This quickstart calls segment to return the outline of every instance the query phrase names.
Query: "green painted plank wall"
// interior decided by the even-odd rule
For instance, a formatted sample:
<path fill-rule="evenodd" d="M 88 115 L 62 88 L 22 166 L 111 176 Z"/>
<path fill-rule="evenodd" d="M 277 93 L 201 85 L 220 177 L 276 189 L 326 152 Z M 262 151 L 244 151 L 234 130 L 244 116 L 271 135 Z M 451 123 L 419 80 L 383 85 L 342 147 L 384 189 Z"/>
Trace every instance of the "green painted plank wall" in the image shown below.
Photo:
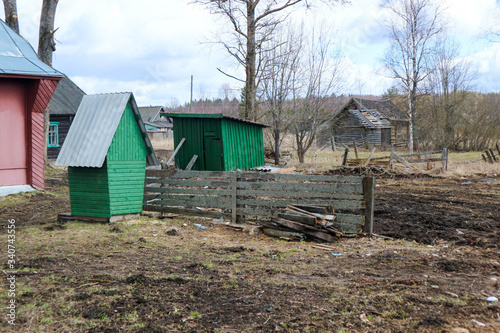
<path fill-rule="evenodd" d="M 72 167 L 68 168 L 72 216 L 84 216 L 109 218 L 115 215 L 138 213 L 142 211 L 147 150 L 132 110 L 129 104 L 127 104 L 107 154 L 106 160 L 101 168 Z"/>
<path fill-rule="evenodd" d="M 141 161 L 120 161 L 108 162 L 108 168 L 110 205 L 111 215 L 118 215 L 138 213 L 142 212 L 142 204 L 144 193 L 145 170 L 146 166 L 146 157 Z"/>
<path fill-rule="evenodd" d="M 107 168 L 109 184 L 110 206 L 110 216 L 137 213 L 142 212 L 142 202 L 143 198 L 147 150 L 132 110 L 128 103 L 119 124 L 108 151 L 107 159 L 108 161 Z"/>
<path fill-rule="evenodd" d="M 107 156 L 107 161 L 140 161 L 146 159 L 147 151 L 140 131 L 131 108 L 130 104 L 127 104 L 119 124 L 109 148 Z"/>
<path fill-rule="evenodd" d="M 111 217 L 110 212 L 110 201 L 108 189 L 108 174 L 105 162 L 102 168 L 72 167 L 68 167 L 68 174 L 70 193 L 71 212 L 73 216 L 103 217 L 107 218 Z"/>

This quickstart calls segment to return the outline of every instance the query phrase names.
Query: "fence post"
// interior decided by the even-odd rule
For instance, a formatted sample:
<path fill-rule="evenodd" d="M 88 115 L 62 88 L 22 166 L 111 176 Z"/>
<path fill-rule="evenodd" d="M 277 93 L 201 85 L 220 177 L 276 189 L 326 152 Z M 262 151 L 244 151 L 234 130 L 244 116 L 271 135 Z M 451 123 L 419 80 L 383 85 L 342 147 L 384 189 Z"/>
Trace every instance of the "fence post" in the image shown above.
<path fill-rule="evenodd" d="M 232 200 L 231 208 L 232 214 L 232 222 L 236 224 L 237 214 L 237 176 L 238 176 L 236 171 L 232 171 L 234 172 L 231 172 L 231 180 Z"/>
<path fill-rule="evenodd" d="M 489 150 L 491 154 L 494 161 L 497 162 L 498 160 L 494 153 L 493 149 L 490 148 Z"/>
<path fill-rule="evenodd" d="M 349 149 L 346 147 L 343 157 L 342 165 L 345 166 L 347 163 L 347 161 Z"/>
<path fill-rule="evenodd" d="M 486 155 L 488 159 L 489 163 L 494 163 L 494 161 L 489 151 L 490 150 L 485 150 Z"/>
<path fill-rule="evenodd" d="M 366 204 L 365 213 L 365 223 L 363 227 L 363 232 L 368 234 L 370 237 L 373 233 L 374 208 L 375 190 L 375 177 L 364 177 L 362 181 L 363 187 L 363 192 L 364 200 Z"/>
<path fill-rule="evenodd" d="M 442 158 L 442 165 L 443 171 L 446 171 L 448 167 L 448 152 L 447 148 L 445 148 L 443 149 Z"/>

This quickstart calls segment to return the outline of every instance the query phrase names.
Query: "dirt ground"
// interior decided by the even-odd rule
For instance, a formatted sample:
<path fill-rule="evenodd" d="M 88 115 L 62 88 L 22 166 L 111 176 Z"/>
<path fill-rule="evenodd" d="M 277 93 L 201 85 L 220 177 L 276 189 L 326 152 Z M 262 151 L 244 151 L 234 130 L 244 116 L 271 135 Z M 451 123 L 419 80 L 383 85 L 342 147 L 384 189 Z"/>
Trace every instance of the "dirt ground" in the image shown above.
<path fill-rule="evenodd" d="M 56 224 L 57 213 L 70 211 L 65 173 L 54 173 L 47 181 L 47 191 L 0 198 L 0 219 L 5 226 L 8 219 L 16 219 L 16 327 L 9 326 L 4 315 L 0 317 L 0 331 L 12 332 L 282 332 L 500 332 L 500 303 L 487 303 L 487 296 L 500 297 L 500 177 L 480 175 L 468 178 L 415 175 L 381 174 L 377 178 L 374 232 L 379 235 L 371 238 L 342 239 L 327 249 L 319 249 L 314 243 L 279 240 L 257 233 L 251 234 L 229 228 L 208 218 L 179 216 L 163 219 L 145 217 L 111 224 L 95 224 L 76 222 Z M 1 300 L 4 310 L 9 298 L 3 289 Z M 2 279 L 7 279 L 7 258 L 5 254 Z M 6 247 L 7 233 L 2 228 L 2 247 Z M 201 224 L 208 229 L 198 229 L 194 224 Z"/>

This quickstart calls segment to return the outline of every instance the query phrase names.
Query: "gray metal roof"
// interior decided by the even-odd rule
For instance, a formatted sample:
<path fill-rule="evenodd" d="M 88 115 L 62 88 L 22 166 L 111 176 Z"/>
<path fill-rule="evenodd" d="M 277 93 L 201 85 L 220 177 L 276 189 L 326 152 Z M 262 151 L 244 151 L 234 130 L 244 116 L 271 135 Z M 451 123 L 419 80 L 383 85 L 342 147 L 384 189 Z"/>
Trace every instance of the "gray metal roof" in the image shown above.
<path fill-rule="evenodd" d="M 82 98 L 86 95 L 84 91 L 79 88 L 75 83 L 68 78 L 69 77 L 64 76 L 60 81 L 48 105 L 49 110 L 51 115 L 75 115 L 81 102 Z"/>
<path fill-rule="evenodd" d="M 102 167 L 113 138 L 127 104 L 130 103 L 132 109 L 135 114 L 138 125 L 143 135 L 144 141 L 149 153 L 147 157 L 147 161 L 148 165 L 157 165 L 158 162 L 144 125 L 141 118 L 134 98 L 132 92 L 123 93 L 88 95 L 84 96 L 79 107 L 74 120 L 62 147 L 55 164 L 57 166 L 88 167 Z"/>
<path fill-rule="evenodd" d="M 15 32 L 2 20 L 0 20 L 0 75 L 4 74 L 11 75 L 40 76 L 60 77 L 64 75 L 41 61 L 32 47 L 25 39 Z"/>
<path fill-rule="evenodd" d="M 161 106 L 150 106 L 148 107 L 139 107 L 139 111 L 141 115 L 143 122 L 154 122 L 160 119 L 159 114 L 160 112 L 164 112 L 164 108 Z"/>

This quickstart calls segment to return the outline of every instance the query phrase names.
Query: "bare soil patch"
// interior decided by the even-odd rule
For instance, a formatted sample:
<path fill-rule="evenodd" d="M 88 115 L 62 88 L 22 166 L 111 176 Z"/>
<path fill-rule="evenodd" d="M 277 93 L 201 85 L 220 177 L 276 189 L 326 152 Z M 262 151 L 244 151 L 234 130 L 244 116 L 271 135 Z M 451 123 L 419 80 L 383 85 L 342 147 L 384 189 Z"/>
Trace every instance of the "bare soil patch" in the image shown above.
<path fill-rule="evenodd" d="M 466 179 L 423 176 L 379 175 L 376 189 L 375 232 L 386 237 L 343 239 L 327 251 L 312 247 L 312 243 L 280 241 L 261 234 L 249 235 L 204 218 L 186 217 L 159 220 L 147 217 L 110 224 L 94 224 L 75 222 L 60 225 L 56 223 L 56 213 L 69 211 L 68 189 L 64 173 L 47 180 L 47 191 L 1 198 L 0 213 L 2 224 L 15 217 L 17 229 L 17 325 L 11 330 L 4 316 L 0 318 L 2 330 L 28 332 L 391 332 L 448 332 L 461 326 L 471 332 L 500 332 L 500 304 L 486 302 L 487 296 L 500 296 L 500 236 L 500 179 L 480 176 Z M 207 226 L 205 230 L 196 229 L 195 222 Z M 8 301 L 7 293 L 2 293 L 2 305 Z M 2 229 L 2 239 L 6 240 L 6 231 Z M 7 270 L 5 257 L 1 266 Z"/>

